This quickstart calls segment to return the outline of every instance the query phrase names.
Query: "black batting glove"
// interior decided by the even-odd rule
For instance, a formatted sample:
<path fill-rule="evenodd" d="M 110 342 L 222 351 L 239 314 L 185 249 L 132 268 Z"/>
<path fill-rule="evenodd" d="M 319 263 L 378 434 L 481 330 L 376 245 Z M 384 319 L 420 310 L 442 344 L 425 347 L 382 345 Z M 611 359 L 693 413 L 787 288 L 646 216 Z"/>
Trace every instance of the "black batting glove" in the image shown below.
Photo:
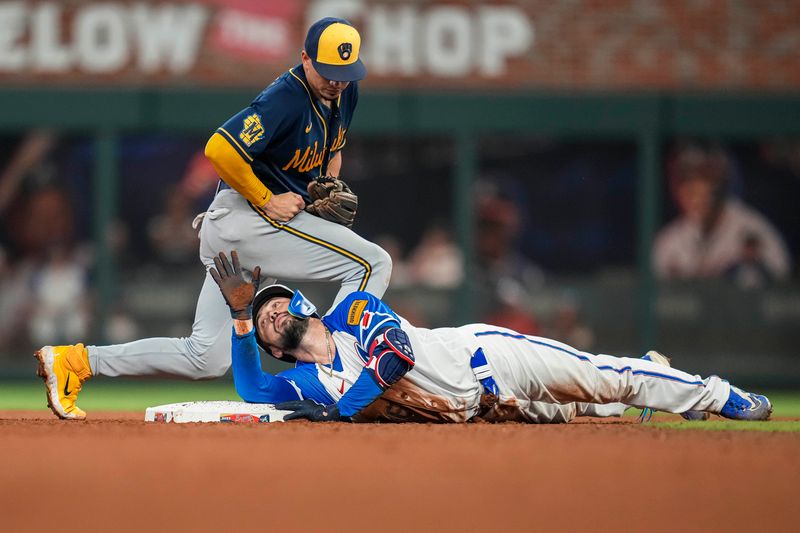
<path fill-rule="evenodd" d="M 288 421 L 298 419 L 304 419 L 317 422 L 342 421 L 350 421 L 349 417 L 342 417 L 339 413 L 338 406 L 334 404 L 328 405 L 322 405 L 317 403 L 310 399 L 284 402 L 274 406 L 279 410 L 293 411 L 284 416 L 284 421 Z"/>
<path fill-rule="evenodd" d="M 209 273 L 219 287 L 226 302 L 230 309 L 232 318 L 239 320 L 247 320 L 252 318 L 252 303 L 258 288 L 260 277 L 260 267 L 256 266 L 253 270 L 252 276 L 253 282 L 245 281 L 236 251 L 231 251 L 232 265 L 222 251 L 214 259 L 215 267 L 209 268 Z"/>

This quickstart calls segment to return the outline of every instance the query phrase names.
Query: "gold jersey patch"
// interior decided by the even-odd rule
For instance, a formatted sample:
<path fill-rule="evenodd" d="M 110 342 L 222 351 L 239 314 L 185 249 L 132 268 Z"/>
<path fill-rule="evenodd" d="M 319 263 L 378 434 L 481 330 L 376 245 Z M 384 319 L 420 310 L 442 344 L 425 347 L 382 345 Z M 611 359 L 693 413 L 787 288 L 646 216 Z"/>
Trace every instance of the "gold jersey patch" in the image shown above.
<path fill-rule="evenodd" d="M 367 300 L 355 300 L 351 305 L 348 314 L 348 319 L 347 321 L 348 325 L 357 325 L 364 310 L 367 304 Z"/>
<path fill-rule="evenodd" d="M 243 123 L 243 128 L 239 135 L 239 137 L 245 145 L 249 147 L 264 137 L 264 131 L 259 114 L 255 114 L 255 113 L 244 118 Z"/>

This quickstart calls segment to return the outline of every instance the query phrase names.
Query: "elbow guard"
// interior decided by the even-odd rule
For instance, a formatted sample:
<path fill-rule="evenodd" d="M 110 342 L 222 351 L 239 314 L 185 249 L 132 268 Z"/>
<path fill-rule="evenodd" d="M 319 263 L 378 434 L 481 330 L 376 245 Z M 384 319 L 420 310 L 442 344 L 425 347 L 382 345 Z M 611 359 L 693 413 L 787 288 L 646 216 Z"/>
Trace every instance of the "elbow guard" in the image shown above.
<path fill-rule="evenodd" d="M 369 350 L 369 359 L 365 367 L 381 388 L 385 389 L 395 383 L 416 365 L 414 355 L 408 336 L 402 329 L 394 327 L 386 330 L 375 338 Z"/>

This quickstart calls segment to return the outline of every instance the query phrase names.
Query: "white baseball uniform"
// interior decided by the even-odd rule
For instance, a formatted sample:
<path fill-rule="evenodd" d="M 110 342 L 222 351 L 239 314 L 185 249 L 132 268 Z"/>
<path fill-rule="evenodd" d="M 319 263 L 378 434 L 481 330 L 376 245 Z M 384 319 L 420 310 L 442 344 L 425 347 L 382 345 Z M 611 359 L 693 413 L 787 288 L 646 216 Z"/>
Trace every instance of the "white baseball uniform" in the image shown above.
<path fill-rule="evenodd" d="M 357 419 L 417 420 L 463 422 L 478 414 L 487 421 L 566 422 L 577 416 L 619 416 L 626 406 L 647 407 L 667 412 L 704 411 L 719 413 L 728 398 L 731 385 L 715 376 L 705 379 L 642 359 L 589 354 L 550 339 L 520 334 L 512 330 L 484 324 L 471 324 L 456 328 L 427 329 L 415 327 L 395 314 L 377 298 L 362 291 L 348 296 L 322 320 L 331 332 L 337 350 L 332 365 L 317 364 L 310 381 L 306 365 L 277 375 L 293 384 L 300 398 L 309 398 L 322 403 L 339 403 L 363 372 L 370 358 L 369 347 L 383 327 L 399 325 L 408 336 L 415 364 L 402 378 L 382 393 L 378 399 L 358 414 Z M 481 400 L 491 388 L 499 400 L 486 411 L 481 409 Z M 321 383 L 324 393 L 318 390 L 317 383 Z"/>

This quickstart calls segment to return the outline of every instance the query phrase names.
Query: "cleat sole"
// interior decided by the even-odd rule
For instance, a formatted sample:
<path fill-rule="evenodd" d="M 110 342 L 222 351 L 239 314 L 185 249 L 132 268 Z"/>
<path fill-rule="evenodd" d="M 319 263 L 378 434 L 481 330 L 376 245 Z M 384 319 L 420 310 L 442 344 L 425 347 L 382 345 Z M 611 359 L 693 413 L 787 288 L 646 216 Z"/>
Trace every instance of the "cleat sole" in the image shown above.
<path fill-rule="evenodd" d="M 689 421 L 707 421 L 710 417 L 710 413 L 701 411 L 688 411 L 680 414 L 683 419 Z"/>

